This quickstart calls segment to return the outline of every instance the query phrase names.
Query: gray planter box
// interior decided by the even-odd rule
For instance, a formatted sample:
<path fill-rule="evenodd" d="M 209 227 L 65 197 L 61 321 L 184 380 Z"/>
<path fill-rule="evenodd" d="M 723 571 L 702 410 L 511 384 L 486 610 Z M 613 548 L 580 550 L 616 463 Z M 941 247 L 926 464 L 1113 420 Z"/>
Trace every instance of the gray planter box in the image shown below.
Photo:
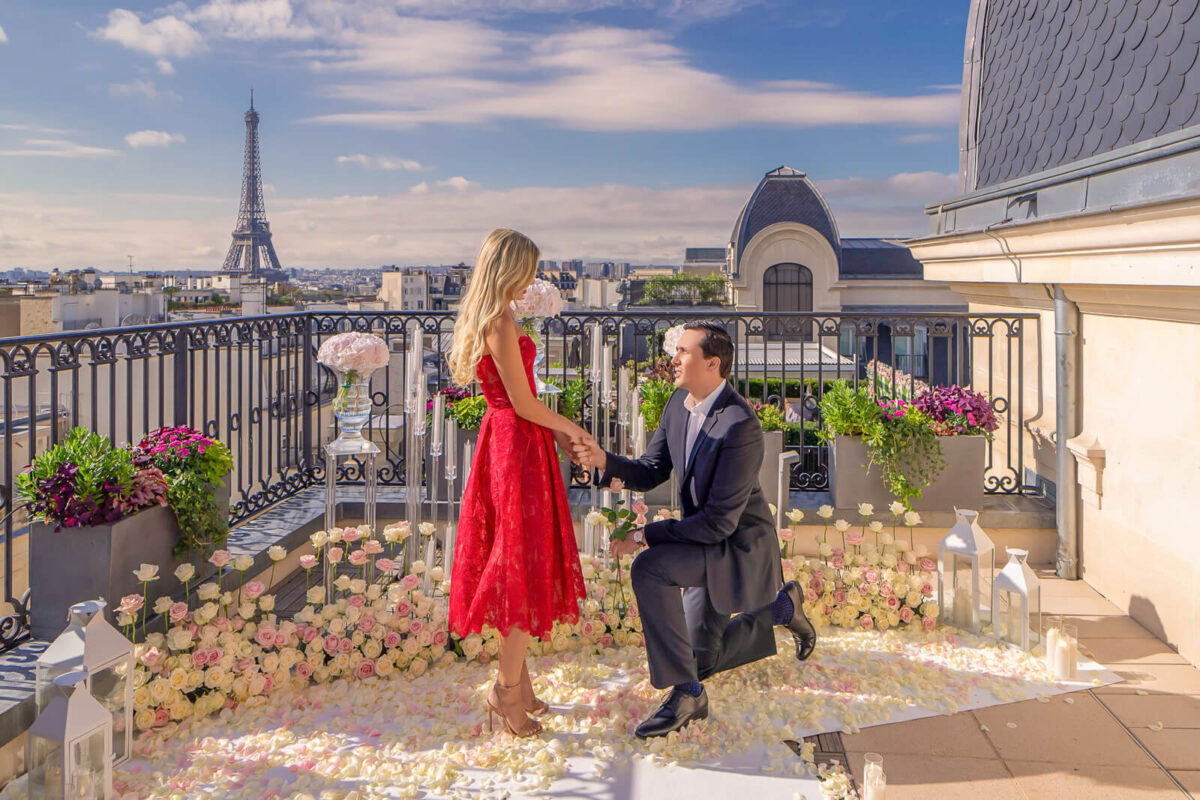
<path fill-rule="evenodd" d="M 174 513 L 169 507 L 153 506 L 110 525 L 55 530 L 55 524 L 35 523 L 31 527 L 29 549 L 29 573 L 31 592 L 31 631 L 34 639 L 51 640 L 65 628 L 70 605 L 84 600 L 102 598 L 108 602 L 111 618 L 123 595 L 141 593 L 142 586 L 133 573 L 143 563 L 159 566 L 158 579 L 150 583 L 147 590 L 147 605 L 162 595 L 182 596 L 183 585 L 173 573 L 182 563 L 192 563 L 198 575 L 190 581 L 193 587 L 216 570 L 197 552 L 177 559 L 174 550 L 179 538 L 179 527 Z M 217 487 L 217 500 L 228 518 L 230 490 L 228 474 L 223 487 Z"/>
<path fill-rule="evenodd" d="M 150 605 L 158 595 L 172 594 L 180 585 L 173 571 L 181 562 L 175 558 L 173 550 L 180 534 L 174 513 L 168 507 L 154 506 L 110 525 L 56 530 L 53 524 L 36 523 L 32 526 L 30 542 L 31 632 L 34 639 L 51 640 L 65 628 L 69 606 L 84 600 L 102 598 L 108 602 L 111 614 L 124 595 L 141 593 L 142 587 L 133 573 L 143 563 L 159 565 L 159 578 L 151 583 L 147 593 Z"/>
<path fill-rule="evenodd" d="M 778 489 L 779 458 L 783 449 L 783 431 L 763 431 L 764 445 L 763 459 L 759 472 L 759 482 L 764 495 L 768 503 L 779 506 Z"/>
<path fill-rule="evenodd" d="M 940 475 L 931 485 L 924 487 L 921 498 L 912 500 L 913 508 L 919 510 L 948 510 L 955 507 L 982 509 L 987 440 L 982 436 L 951 436 L 938 438 L 946 464 Z M 872 503 L 878 512 L 888 506 L 894 498 L 883 486 L 879 467 L 873 465 L 868 473 L 868 450 L 861 437 L 838 437 L 834 438 L 830 444 L 829 474 L 834 504 L 837 508 L 853 508 L 862 502 Z"/>

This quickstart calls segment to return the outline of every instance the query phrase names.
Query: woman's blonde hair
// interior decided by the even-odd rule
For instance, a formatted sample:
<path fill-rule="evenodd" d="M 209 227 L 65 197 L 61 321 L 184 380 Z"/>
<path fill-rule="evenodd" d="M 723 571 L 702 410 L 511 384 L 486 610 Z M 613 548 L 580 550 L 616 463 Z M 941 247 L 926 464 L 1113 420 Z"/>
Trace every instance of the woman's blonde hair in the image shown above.
<path fill-rule="evenodd" d="M 483 242 L 465 294 L 457 314 L 449 362 L 452 380 L 460 386 L 467 386 L 475 380 L 476 366 L 484 354 L 484 338 L 490 324 L 509 313 L 509 300 L 534 282 L 540 251 L 530 239 L 517 231 L 502 228 L 491 231 Z"/>

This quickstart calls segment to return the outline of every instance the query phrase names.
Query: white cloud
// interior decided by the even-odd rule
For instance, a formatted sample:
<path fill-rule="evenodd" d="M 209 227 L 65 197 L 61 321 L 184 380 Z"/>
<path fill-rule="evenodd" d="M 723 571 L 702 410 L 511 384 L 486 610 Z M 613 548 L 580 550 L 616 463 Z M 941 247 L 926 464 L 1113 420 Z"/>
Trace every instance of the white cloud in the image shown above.
<path fill-rule="evenodd" d="M 468 180 L 460 175 L 443 180 L 437 181 L 434 186 L 449 188 L 461 192 L 480 188 L 480 184 Z"/>
<path fill-rule="evenodd" d="M 141 96 L 150 101 L 154 101 L 161 97 L 167 99 L 178 102 L 182 99 L 178 94 L 171 90 L 159 90 L 152 79 L 135 79 L 128 83 L 113 83 L 109 85 L 109 93 L 114 97 L 128 97 Z"/>
<path fill-rule="evenodd" d="M 747 185 L 691 186 L 667 189 L 621 184 L 580 187 L 525 187 L 499 190 L 439 191 L 426 183 L 427 191 L 384 195 L 301 198 L 277 197 L 267 207 L 275 244 L 285 266 L 371 266 L 386 263 L 470 263 L 484 234 L 496 226 L 514 227 L 534 237 L 548 259 L 602 257 L 641 263 L 681 263 L 685 246 L 719 246 L 726 241 L 735 218 L 755 185 Z M 0 267 L 92 263 L 97 252 L 139 253 L 139 262 L 156 267 L 216 269 L 228 244 L 229 218 L 237 197 L 228 198 L 229 209 L 155 195 L 125 196 L 119 204 L 60 202 L 30 195 L 0 202 L 10 239 L 0 238 Z M 953 184 L 953 177 L 932 173 L 911 173 L 876 179 L 849 178 L 817 182 L 832 208 L 843 236 L 912 236 L 926 231 L 925 203 Z M 151 212 L 157 222 L 151 227 L 143 222 Z"/>
<path fill-rule="evenodd" d="M 24 143 L 25 147 L 16 149 L 0 150 L 0 156 L 19 157 L 39 157 L 76 158 L 107 157 L 119 155 L 119 150 L 83 145 L 68 140 L 58 139 L 26 139 Z"/>
<path fill-rule="evenodd" d="M 8 42 L 8 37 L 3 28 L 4 27 L 0 27 L 0 43 L 4 43 Z"/>
<path fill-rule="evenodd" d="M 163 59 L 156 60 L 156 67 L 161 74 L 166 75 L 171 75 L 175 74 L 175 69 L 173 65 L 169 60 Z"/>
<path fill-rule="evenodd" d="M 357 164 L 365 168 L 389 171 L 399 170 L 408 171 L 423 171 L 431 168 L 415 160 L 381 155 L 371 156 L 363 154 L 342 155 L 336 158 L 337 163 Z"/>
<path fill-rule="evenodd" d="M 0 130 L 10 130 L 44 134 L 59 135 L 71 132 L 67 130 L 20 123 L 0 123 Z"/>
<path fill-rule="evenodd" d="M 144 24 L 135 12 L 124 9 L 109 10 L 107 25 L 94 33 L 100 38 L 119 43 L 127 48 L 160 58 L 190 56 L 204 49 L 204 42 L 199 32 L 183 20 L 171 15 L 163 16 Z"/>
<path fill-rule="evenodd" d="M 145 148 L 165 148 L 174 143 L 186 143 L 186 137 L 182 134 L 151 130 L 144 130 L 131 133 L 125 136 L 125 141 L 129 147 L 134 149 Z"/>
<path fill-rule="evenodd" d="M 506 120 L 526 120 L 569 129 L 596 131 L 695 131 L 759 125 L 802 127 L 832 125 L 921 125 L 957 123 L 959 110 L 958 87 L 893 96 L 807 80 L 738 80 L 697 66 L 692 56 L 661 31 L 579 25 L 537 34 L 502 28 L 471 17 L 514 12 L 561 13 L 580 9 L 565 0 L 508 0 L 499 6 L 479 0 L 464 0 L 450 4 L 419 0 L 398 3 L 375 0 L 212 0 L 192 8 L 178 1 L 164 15 L 144 24 L 133 12 L 115 9 L 99 35 L 151 55 L 186 57 L 214 40 L 305 42 L 285 53 L 333 82 L 317 88 L 327 98 L 354 102 L 355 110 L 319 114 L 310 121 L 387 129 L 404 129 L 431 123 L 474 125 Z M 584 0 L 585 8 L 631 4 L 670 16 L 721 16 L 737 9 L 734 0 Z"/>
<path fill-rule="evenodd" d="M 532 120 L 571 129 L 596 131 L 669 130 L 711 130 L 750 125 L 785 125 L 795 127 L 874 124 L 924 125 L 957 121 L 960 106 L 957 92 L 888 96 L 805 80 L 740 82 L 692 65 L 687 53 L 656 32 L 613 28 L 589 28 L 531 38 L 492 30 L 486 38 L 493 48 L 504 47 L 504 57 L 482 51 L 473 52 L 440 75 L 419 75 L 407 53 L 398 56 L 383 36 L 359 38 L 335 56 L 313 57 L 317 69 L 368 72 L 373 77 L 364 82 L 336 84 L 326 91 L 332 97 L 375 106 L 367 110 L 319 115 L 311 121 L 398 130 L 430 123 L 478 124 L 507 119 Z M 437 62 L 436 55 L 418 60 L 423 67 Z"/>
<path fill-rule="evenodd" d="M 945 135 L 937 133 L 915 133 L 906 135 L 900 137 L 898 141 L 903 144 L 917 144 L 937 142 L 944 140 Z"/>

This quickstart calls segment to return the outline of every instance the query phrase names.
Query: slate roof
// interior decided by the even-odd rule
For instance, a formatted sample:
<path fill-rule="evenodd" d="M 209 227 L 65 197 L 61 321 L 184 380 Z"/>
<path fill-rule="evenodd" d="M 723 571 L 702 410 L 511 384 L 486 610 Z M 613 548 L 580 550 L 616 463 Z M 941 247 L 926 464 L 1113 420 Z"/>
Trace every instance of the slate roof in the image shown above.
<path fill-rule="evenodd" d="M 923 265 L 913 257 L 910 250 L 905 246 L 894 241 L 874 238 L 849 238 L 841 240 L 841 262 L 839 271 L 840 277 L 852 279 L 876 278 L 893 279 L 923 279 Z"/>
<path fill-rule="evenodd" d="M 773 224 L 786 221 L 803 223 L 813 228 L 828 240 L 840 260 L 840 239 L 834 219 L 824 200 L 803 172 L 782 166 L 765 174 L 738 218 L 731 237 L 735 250 L 735 268 L 739 265 L 744 249 L 757 233 Z"/>
<path fill-rule="evenodd" d="M 987 0 L 983 34 L 983 61 L 979 87 L 977 173 L 975 190 L 996 185 L 1200 124 L 1200 0 Z"/>

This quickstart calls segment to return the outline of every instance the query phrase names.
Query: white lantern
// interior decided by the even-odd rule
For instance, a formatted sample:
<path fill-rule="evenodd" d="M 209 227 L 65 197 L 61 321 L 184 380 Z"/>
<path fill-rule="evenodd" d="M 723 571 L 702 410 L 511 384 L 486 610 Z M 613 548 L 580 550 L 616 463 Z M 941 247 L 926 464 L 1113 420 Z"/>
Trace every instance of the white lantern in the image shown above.
<path fill-rule="evenodd" d="M 982 599 L 990 594 L 990 588 L 994 581 L 994 545 L 978 523 L 978 511 L 955 509 L 956 523 L 938 545 L 938 602 L 942 617 L 959 627 L 979 633 L 982 623 Z M 948 611 L 945 595 L 945 584 L 948 580 L 953 591 L 952 608 Z M 981 586 L 981 572 L 987 571 L 988 587 Z"/>
<path fill-rule="evenodd" d="M 1010 559 L 994 580 L 992 591 L 992 608 L 993 636 L 996 640 L 1017 646 L 1028 652 L 1041 640 L 1041 591 L 1040 582 L 1033 570 L 1026 564 L 1027 550 L 1006 547 Z M 1037 641 L 1030 640 L 1030 613 L 1036 607 L 1037 623 L 1033 628 L 1037 633 Z"/>
<path fill-rule="evenodd" d="M 28 796 L 30 800 L 65 800 L 70 797 L 85 800 L 109 800 L 112 795 L 112 714 L 92 696 L 87 687 L 88 675 L 82 669 L 55 677 L 53 684 L 57 692 L 29 730 L 28 761 Z"/>
<path fill-rule="evenodd" d="M 112 763 L 122 764 L 132 752 L 133 676 L 135 665 L 135 646 L 107 621 L 105 614 L 107 603 L 100 599 L 71 605 L 67 628 L 47 648 L 37 660 L 35 671 L 36 698 L 39 711 L 45 708 L 54 694 L 53 682 L 58 676 L 81 669 L 86 672 L 88 690 L 112 715 Z"/>

